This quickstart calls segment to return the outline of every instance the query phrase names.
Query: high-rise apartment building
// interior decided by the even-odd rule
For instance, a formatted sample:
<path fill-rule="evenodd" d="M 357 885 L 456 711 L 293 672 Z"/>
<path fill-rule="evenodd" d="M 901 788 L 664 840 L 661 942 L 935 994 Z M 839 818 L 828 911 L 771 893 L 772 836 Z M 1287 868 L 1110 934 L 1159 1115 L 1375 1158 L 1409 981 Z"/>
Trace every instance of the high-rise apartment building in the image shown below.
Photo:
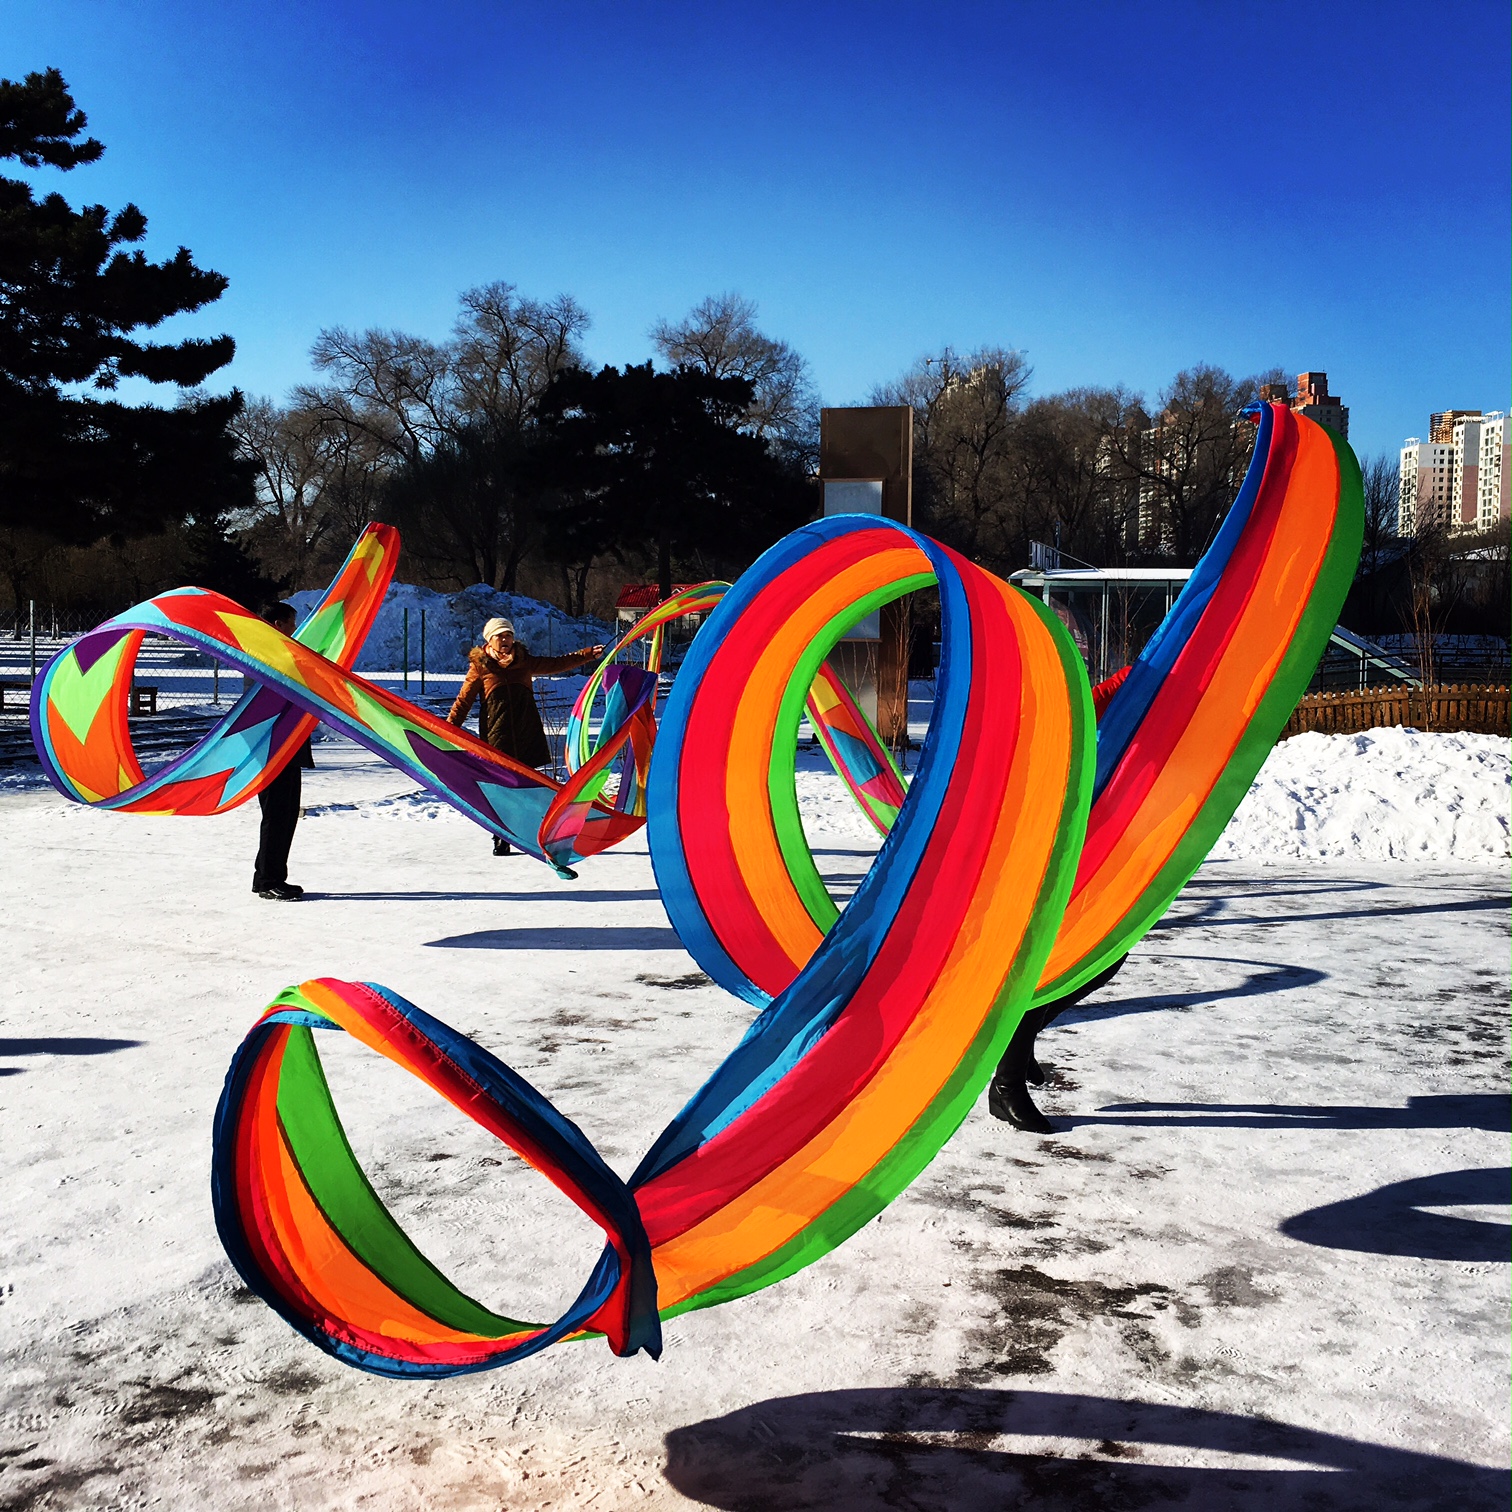
<path fill-rule="evenodd" d="M 1348 439 L 1349 413 L 1339 397 L 1328 393 L 1327 374 L 1322 372 L 1309 372 L 1298 375 L 1296 397 L 1290 402 L 1293 411 L 1324 425 L 1344 439 Z"/>
<path fill-rule="evenodd" d="M 1451 469 L 1450 526 L 1454 532 L 1475 531 L 1478 525 L 1480 438 L 1484 416 L 1477 412 L 1473 414 L 1457 415 L 1449 427 L 1449 441 L 1452 451 Z"/>
<path fill-rule="evenodd" d="M 1409 438 L 1402 450 L 1400 459 L 1398 534 L 1411 535 L 1422 525 L 1437 524 L 1456 534 L 1485 532 L 1509 517 L 1509 461 L 1506 445 L 1506 416 L 1501 412 L 1459 410 L 1436 413 L 1430 417 L 1430 439 Z"/>
<path fill-rule="evenodd" d="M 1420 524 L 1447 524 L 1452 491 L 1451 472 L 1453 449 L 1450 445 L 1431 441 L 1425 442 L 1416 437 L 1407 439 L 1400 454 L 1398 521 L 1398 534 L 1406 537 L 1415 533 Z"/>
<path fill-rule="evenodd" d="M 1204 439 L 1170 410 L 1151 422 L 1141 413 L 1138 417 L 1137 501 L 1128 542 L 1144 550 L 1168 555 L 1177 545 L 1167 502 L 1170 491 L 1167 481 L 1187 473 L 1199 447 L 1212 446 L 1215 436 L 1210 430 Z M 1349 411 L 1338 396 L 1328 394 L 1327 373 L 1316 371 L 1298 374 L 1295 395 L 1287 382 L 1261 384 L 1258 398 L 1263 402 L 1283 404 L 1348 439 Z M 1231 449 L 1230 491 L 1238 492 L 1252 449 L 1254 429 L 1248 417 L 1231 416 L 1231 429 L 1243 442 Z M 1098 465 L 1108 471 L 1112 451 L 1108 448 Z"/>
<path fill-rule="evenodd" d="M 1501 521 L 1509 518 L 1509 466 L 1512 462 L 1507 449 L 1507 416 L 1501 412 L 1490 412 L 1479 422 L 1477 479 L 1475 491 L 1475 530 L 1484 531 L 1492 529 Z"/>
<path fill-rule="evenodd" d="M 1463 420 L 1480 417 L 1482 412 L 1478 410 L 1451 410 L 1430 415 L 1430 441 L 1439 444 L 1453 444 L 1454 427 Z"/>
<path fill-rule="evenodd" d="M 1259 396 L 1262 401 L 1286 403 L 1293 411 L 1324 425 L 1343 438 L 1348 439 L 1349 413 L 1339 396 L 1328 394 L 1327 373 L 1314 371 L 1298 374 L 1295 396 L 1285 383 L 1263 384 Z"/>

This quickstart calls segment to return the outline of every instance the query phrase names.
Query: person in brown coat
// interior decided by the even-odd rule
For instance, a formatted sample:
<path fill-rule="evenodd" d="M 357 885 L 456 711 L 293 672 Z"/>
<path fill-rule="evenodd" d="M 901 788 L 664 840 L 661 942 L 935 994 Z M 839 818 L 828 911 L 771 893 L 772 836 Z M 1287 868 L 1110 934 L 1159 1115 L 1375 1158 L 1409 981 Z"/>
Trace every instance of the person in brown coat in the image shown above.
<path fill-rule="evenodd" d="M 532 690 L 534 677 L 564 674 L 601 659 L 605 648 L 600 644 L 558 657 L 537 657 L 516 641 L 513 625 L 504 618 L 493 618 L 483 626 L 483 645 L 470 650 L 468 670 L 447 719 L 460 728 L 480 695 L 479 732 L 482 739 L 497 750 L 529 767 L 539 768 L 550 763 L 551 756 Z M 494 837 L 494 855 L 507 855 L 511 848 L 502 837 Z"/>

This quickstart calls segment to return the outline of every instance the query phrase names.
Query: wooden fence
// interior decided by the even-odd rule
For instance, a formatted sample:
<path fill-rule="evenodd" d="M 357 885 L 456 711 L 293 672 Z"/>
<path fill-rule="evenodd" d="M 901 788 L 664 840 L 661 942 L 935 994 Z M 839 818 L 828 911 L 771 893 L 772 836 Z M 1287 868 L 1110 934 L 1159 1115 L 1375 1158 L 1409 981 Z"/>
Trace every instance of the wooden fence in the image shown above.
<path fill-rule="evenodd" d="M 1436 685 L 1426 688 L 1404 686 L 1380 687 L 1354 692 L 1323 692 L 1304 695 L 1283 731 L 1281 739 L 1304 732 L 1352 733 L 1380 727 L 1405 726 L 1428 730 L 1459 731 L 1509 735 L 1509 688 L 1474 685 Z"/>

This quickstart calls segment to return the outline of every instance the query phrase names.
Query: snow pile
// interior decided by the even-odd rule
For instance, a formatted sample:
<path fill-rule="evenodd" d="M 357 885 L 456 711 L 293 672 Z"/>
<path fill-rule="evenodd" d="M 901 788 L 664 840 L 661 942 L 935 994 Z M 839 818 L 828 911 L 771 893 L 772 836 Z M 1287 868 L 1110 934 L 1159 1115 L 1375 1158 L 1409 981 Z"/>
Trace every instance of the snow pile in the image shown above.
<path fill-rule="evenodd" d="M 1509 857 L 1509 799 L 1512 795 L 1512 744 L 1504 737 L 1385 728 L 1354 735 L 1301 735 L 1278 744 L 1211 854 L 1211 859 L 1228 861 L 1323 860 L 1505 863 Z M 879 838 L 819 751 L 801 749 L 796 782 L 802 819 L 812 844 L 876 849 Z"/>
<path fill-rule="evenodd" d="M 399 670 L 404 666 L 404 610 L 409 609 L 409 667 L 419 668 L 421 610 L 426 614 L 426 663 L 430 672 L 464 672 L 468 649 L 479 644 L 481 628 L 489 618 L 502 617 L 513 621 L 518 639 L 535 655 L 555 655 L 614 640 L 612 628 L 593 618 L 572 618 L 554 606 L 523 595 L 505 593 L 479 583 L 452 595 L 410 584 L 392 583 L 355 666 L 358 672 Z M 288 598 L 303 618 L 320 598 L 320 591 L 304 590 Z"/>
<path fill-rule="evenodd" d="M 1505 862 L 1509 857 L 1509 740 L 1483 734 L 1422 732 L 1409 728 L 1384 728 L 1351 735 L 1302 734 L 1278 744 L 1211 854 L 1213 860 L 1349 859 L 1366 861 Z"/>

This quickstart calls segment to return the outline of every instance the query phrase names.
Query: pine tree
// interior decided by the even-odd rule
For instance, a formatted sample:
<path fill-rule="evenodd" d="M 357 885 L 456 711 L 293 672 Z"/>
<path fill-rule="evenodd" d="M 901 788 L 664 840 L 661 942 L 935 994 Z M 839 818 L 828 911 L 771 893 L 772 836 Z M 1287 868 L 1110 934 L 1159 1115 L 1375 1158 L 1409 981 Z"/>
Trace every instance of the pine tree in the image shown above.
<path fill-rule="evenodd" d="M 538 414 L 544 436 L 534 464 L 562 495 L 562 503 L 548 524 L 548 550 L 564 561 L 581 560 L 586 543 L 596 539 L 604 550 L 649 548 L 655 555 L 661 597 L 671 594 L 673 560 L 709 557 L 747 561 L 811 516 L 814 500 L 801 469 L 740 428 L 753 400 L 753 385 L 744 378 L 718 376 L 685 365 L 660 373 L 648 362 L 642 366 L 604 367 L 596 375 L 577 368 L 559 374 L 539 401 Z"/>
<path fill-rule="evenodd" d="M 240 393 L 211 397 L 189 392 L 233 358 L 231 336 L 160 343 L 137 339 L 134 333 L 214 302 L 227 287 L 225 276 L 196 266 L 187 248 L 157 264 L 132 247 L 145 238 L 147 217 L 132 203 L 112 215 L 101 204 L 75 209 L 57 192 L 38 199 L 24 181 L 0 176 L 0 525 L 29 529 L 74 545 L 150 532 L 173 520 L 216 519 L 252 500 L 250 474 L 237 456 L 229 425 L 243 404 Z M 15 81 L 0 79 L 0 159 L 67 171 L 97 161 L 105 149 L 96 138 L 79 139 L 88 124 L 56 68 Z M 175 408 L 127 404 L 109 396 L 128 376 L 185 390 Z"/>

